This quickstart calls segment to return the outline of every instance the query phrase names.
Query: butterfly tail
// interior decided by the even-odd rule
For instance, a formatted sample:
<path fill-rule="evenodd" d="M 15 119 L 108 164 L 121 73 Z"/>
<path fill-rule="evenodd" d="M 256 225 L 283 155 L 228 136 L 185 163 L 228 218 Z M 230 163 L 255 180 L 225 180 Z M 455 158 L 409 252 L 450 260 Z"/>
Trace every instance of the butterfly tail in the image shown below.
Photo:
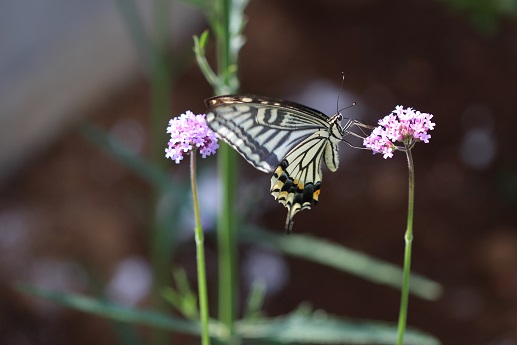
<path fill-rule="evenodd" d="M 294 221 L 290 213 L 290 211 L 288 211 L 288 212 L 285 225 L 285 234 L 288 235 L 292 233 L 293 225 L 294 225 Z"/>
<path fill-rule="evenodd" d="M 285 227 L 285 233 L 289 235 L 292 231 L 294 223 L 294 216 L 300 211 L 306 208 L 310 208 L 310 206 L 306 206 L 304 207 L 299 203 L 294 203 L 294 205 L 291 201 L 285 205 L 288 209 L 287 217 Z"/>

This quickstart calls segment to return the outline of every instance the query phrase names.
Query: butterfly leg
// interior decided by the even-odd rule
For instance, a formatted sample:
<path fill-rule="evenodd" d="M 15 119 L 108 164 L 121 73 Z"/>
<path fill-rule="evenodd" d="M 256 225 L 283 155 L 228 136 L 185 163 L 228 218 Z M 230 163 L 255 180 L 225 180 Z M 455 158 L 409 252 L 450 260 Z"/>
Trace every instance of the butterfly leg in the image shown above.
<path fill-rule="evenodd" d="M 367 135 L 364 130 L 365 129 L 373 129 L 374 127 L 363 123 L 358 120 L 352 119 L 347 122 L 347 123 L 344 128 L 345 133 L 347 134 L 364 140 L 365 139 Z M 341 140 L 346 143 L 348 145 L 353 148 L 360 149 L 364 149 L 369 150 L 368 148 L 361 146 L 357 146 L 348 141 L 344 139 Z M 358 134 L 354 132 L 352 132 L 352 128 L 354 128 L 354 127 L 359 129 L 360 133 L 362 134 Z"/>

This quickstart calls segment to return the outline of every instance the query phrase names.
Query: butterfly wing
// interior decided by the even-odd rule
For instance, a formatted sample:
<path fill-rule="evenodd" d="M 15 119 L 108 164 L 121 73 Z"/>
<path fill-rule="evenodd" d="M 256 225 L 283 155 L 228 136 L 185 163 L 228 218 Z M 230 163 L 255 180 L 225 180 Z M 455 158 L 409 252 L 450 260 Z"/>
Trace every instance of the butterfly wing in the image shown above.
<path fill-rule="evenodd" d="M 291 102 L 281 101 L 263 97 L 243 96 L 220 96 L 207 99 L 205 103 L 209 109 L 206 116 L 209 127 L 236 150 L 251 164 L 258 169 L 265 172 L 273 172 L 279 163 L 290 150 L 316 131 L 321 129 L 328 128 L 328 117 L 319 111 Z"/>
<path fill-rule="evenodd" d="M 271 194 L 282 204 L 289 209 L 288 211 L 285 228 L 287 234 L 292 231 L 294 216 L 300 211 L 306 209 L 310 209 L 313 203 L 317 204 L 320 192 L 322 177 L 322 173 L 321 168 L 323 155 L 338 157 L 337 146 L 329 138 L 329 132 L 326 130 L 319 130 L 303 141 L 288 153 L 275 170 L 271 180 Z"/>
<path fill-rule="evenodd" d="M 288 234 L 292 231 L 294 217 L 299 211 L 309 208 L 318 202 L 322 177 L 321 167 L 323 156 L 330 171 L 338 170 L 338 144 L 345 134 L 339 125 L 340 115 L 329 118 L 323 113 L 296 103 L 261 97 L 245 96 L 221 96 L 208 99 L 204 101 L 209 109 L 206 116 L 208 126 L 243 156 L 251 165 L 264 172 L 274 172 L 271 182 L 271 194 L 288 209 L 285 229 Z"/>

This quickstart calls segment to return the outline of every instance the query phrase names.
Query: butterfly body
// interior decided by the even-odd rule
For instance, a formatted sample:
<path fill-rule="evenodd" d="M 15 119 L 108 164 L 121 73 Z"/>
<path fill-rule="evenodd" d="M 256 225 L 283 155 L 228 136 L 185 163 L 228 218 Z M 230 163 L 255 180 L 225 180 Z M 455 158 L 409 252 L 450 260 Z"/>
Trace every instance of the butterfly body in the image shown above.
<path fill-rule="evenodd" d="M 261 171 L 272 173 L 270 193 L 288 209 L 285 232 L 292 232 L 293 218 L 296 213 L 317 203 L 319 198 L 322 178 L 321 163 L 324 159 L 329 170 L 335 172 L 339 166 L 338 145 L 349 134 L 350 120 L 343 128 L 340 123 L 342 116 L 338 113 L 331 117 L 311 108 L 296 103 L 263 97 L 230 95 L 210 98 L 205 101 L 208 108 L 206 117 L 208 125 L 225 141 L 240 153 L 248 162 Z"/>

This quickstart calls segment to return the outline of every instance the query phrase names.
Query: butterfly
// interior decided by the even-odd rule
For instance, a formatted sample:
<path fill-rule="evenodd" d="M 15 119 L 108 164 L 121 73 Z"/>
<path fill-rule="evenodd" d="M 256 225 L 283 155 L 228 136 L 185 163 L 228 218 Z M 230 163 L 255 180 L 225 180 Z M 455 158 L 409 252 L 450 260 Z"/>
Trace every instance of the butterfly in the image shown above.
<path fill-rule="evenodd" d="M 356 120 L 350 119 L 341 127 L 342 115 L 338 112 L 330 118 L 320 111 L 292 102 L 264 97 L 241 95 L 226 95 L 206 99 L 205 103 L 208 109 L 206 116 L 208 126 L 237 151 L 254 167 L 263 172 L 272 173 L 270 193 L 288 209 L 285 227 L 286 233 L 291 233 L 294 223 L 293 218 L 300 211 L 317 204 L 320 195 L 322 179 L 322 160 L 324 160 L 329 170 L 335 172 L 339 165 L 338 143 L 344 141 L 350 145 L 344 138 L 349 134 L 359 136 L 349 130 L 355 125 L 369 127 Z"/>

